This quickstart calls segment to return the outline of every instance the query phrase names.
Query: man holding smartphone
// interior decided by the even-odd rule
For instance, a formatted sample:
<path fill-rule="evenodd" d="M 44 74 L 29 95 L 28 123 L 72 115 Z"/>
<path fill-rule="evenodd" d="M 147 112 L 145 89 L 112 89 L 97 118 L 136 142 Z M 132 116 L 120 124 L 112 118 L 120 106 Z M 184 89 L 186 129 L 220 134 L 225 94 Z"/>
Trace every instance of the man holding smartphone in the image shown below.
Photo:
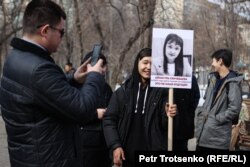
<path fill-rule="evenodd" d="M 56 64 L 50 54 L 56 52 L 64 34 L 64 27 L 66 15 L 60 6 L 51 0 L 32 0 L 26 8 L 23 19 L 23 38 L 14 38 L 11 42 L 12 49 L 6 59 L 3 70 L 3 75 L 1 79 L 0 95 L 1 109 L 2 115 L 5 122 L 8 139 L 8 145 L 10 161 L 11 166 L 26 167 L 42 167 L 46 166 L 71 167 L 75 167 L 82 166 L 82 157 L 80 153 L 79 133 L 78 124 L 85 124 L 93 119 L 97 118 L 96 106 L 98 103 L 98 98 L 101 94 L 105 81 L 101 74 L 103 70 L 101 59 L 93 66 L 90 65 L 90 60 L 81 65 L 72 76 L 70 80 L 67 80 L 63 70 Z M 77 87 L 72 86 L 77 84 Z"/>

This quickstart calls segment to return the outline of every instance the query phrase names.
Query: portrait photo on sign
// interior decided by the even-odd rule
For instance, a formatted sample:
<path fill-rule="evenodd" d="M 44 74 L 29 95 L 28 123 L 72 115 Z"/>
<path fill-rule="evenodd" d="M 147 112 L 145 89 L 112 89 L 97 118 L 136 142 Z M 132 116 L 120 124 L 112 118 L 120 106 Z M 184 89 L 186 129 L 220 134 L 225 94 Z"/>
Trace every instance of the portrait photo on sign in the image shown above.
<path fill-rule="evenodd" d="M 192 76 L 193 54 L 193 30 L 169 29 L 157 28 L 153 28 L 152 47 L 152 54 L 151 77 L 151 86 L 154 87 L 180 88 L 186 88 L 190 89 L 191 87 Z"/>

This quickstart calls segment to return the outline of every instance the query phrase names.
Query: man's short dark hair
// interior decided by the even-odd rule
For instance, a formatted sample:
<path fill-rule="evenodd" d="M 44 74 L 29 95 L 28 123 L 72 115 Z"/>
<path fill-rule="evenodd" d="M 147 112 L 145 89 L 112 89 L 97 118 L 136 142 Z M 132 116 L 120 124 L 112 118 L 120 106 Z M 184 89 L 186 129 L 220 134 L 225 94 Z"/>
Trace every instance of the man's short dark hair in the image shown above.
<path fill-rule="evenodd" d="M 220 49 L 216 51 L 212 54 L 211 58 L 215 58 L 218 62 L 219 59 L 222 59 L 223 62 L 226 67 L 230 67 L 232 60 L 232 51 L 228 49 Z"/>
<path fill-rule="evenodd" d="M 32 0 L 27 6 L 24 13 L 23 22 L 23 32 L 26 33 L 34 33 L 36 32 L 38 27 L 41 26 L 48 24 L 52 26 L 56 26 L 61 20 L 61 18 L 66 19 L 66 15 L 64 11 L 59 5 L 54 2 L 50 0 Z"/>
<path fill-rule="evenodd" d="M 74 65 L 70 62 L 68 62 L 64 65 L 72 66 Z"/>

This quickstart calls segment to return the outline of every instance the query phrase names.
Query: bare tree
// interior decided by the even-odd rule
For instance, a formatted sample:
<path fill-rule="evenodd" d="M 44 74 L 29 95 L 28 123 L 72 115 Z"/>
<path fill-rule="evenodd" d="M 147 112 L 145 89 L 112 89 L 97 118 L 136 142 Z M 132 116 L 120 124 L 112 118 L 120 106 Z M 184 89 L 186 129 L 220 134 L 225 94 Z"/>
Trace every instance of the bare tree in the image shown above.
<path fill-rule="evenodd" d="M 1 1 L 1 11 L 0 11 L 2 15 L 1 16 L 2 20 L 0 26 L 0 54 L 1 52 L 0 61 L 0 72 L 1 74 L 3 62 L 7 54 L 9 47 L 9 42 L 11 37 L 15 36 L 19 33 L 22 28 L 21 24 L 19 23 L 23 20 L 20 20 L 20 15 L 22 12 L 23 7 L 25 3 L 25 1 L 23 0 L 19 1 L 9 1 L 7 4 L 5 1 Z M 12 9 L 15 8 L 15 10 Z"/>
<path fill-rule="evenodd" d="M 239 55 L 242 49 L 242 45 L 243 41 L 240 37 L 239 29 L 239 25 L 246 23 L 247 19 L 239 15 L 240 11 L 236 11 L 239 1 L 231 1 L 221 0 L 221 5 L 217 4 L 210 4 L 204 1 L 202 3 L 198 3 L 198 1 L 190 1 L 190 10 L 186 12 L 189 15 L 185 15 L 184 22 L 185 23 L 183 27 L 193 29 L 195 32 L 195 40 L 194 51 L 196 62 L 196 66 L 210 66 L 210 57 L 211 53 L 220 48 L 231 48 L 234 52 L 234 57 L 233 63 L 233 67 L 235 67 L 235 64 L 239 58 Z M 246 9 L 248 5 L 244 5 Z M 188 10 L 187 8 L 184 10 Z"/>
<path fill-rule="evenodd" d="M 210 65 L 209 56 L 215 49 L 225 47 L 233 49 L 236 55 L 240 55 L 247 54 L 247 44 L 243 42 L 244 38 L 239 31 L 239 26 L 244 24 L 249 25 L 249 16 L 250 6 L 248 0 L 217 0 L 224 5 L 212 4 L 207 1 L 197 0 L 121 0 L 106 0 L 102 1 L 96 0 L 75 0 L 71 1 L 65 0 L 54 0 L 58 3 L 62 5 L 67 14 L 67 18 L 65 28 L 66 32 L 58 52 L 53 55 L 55 60 L 58 65 L 62 66 L 68 61 L 73 62 L 74 66 L 78 66 L 83 57 L 87 52 L 91 51 L 95 43 L 100 43 L 104 46 L 102 51 L 108 60 L 109 70 L 107 74 L 107 78 L 112 87 L 118 82 L 131 72 L 135 56 L 139 50 L 145 47 L 151 47 L 152 39 L 152 27 L 165 28 L 177 28 L 194 30 L 195 40 L 194 49 L 194 53 L 197 65 L 205 66 Z M 13 36 L 19 36 L 21 32 L 22 26 L 21 22 L 23 12 L 28 0 L 22 0 L 18 1 L 10 1 L 10 4 L 5 1 L 1 1 L 0 12 L 0 50 L 1 54 L 0 59 L 0 66 L 5 58 L 9 48 L 8 43 Z M 235 56 L 234 63 L 239 59 Z M 248 18 L 241 15 L 245 13 Z"/>

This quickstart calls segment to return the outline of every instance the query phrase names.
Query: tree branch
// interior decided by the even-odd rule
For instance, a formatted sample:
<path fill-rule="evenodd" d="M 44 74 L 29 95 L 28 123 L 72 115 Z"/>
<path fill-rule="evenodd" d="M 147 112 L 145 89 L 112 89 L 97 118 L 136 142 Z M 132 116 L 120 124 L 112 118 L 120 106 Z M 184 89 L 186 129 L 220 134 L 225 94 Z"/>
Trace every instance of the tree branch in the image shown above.
<path fill-rule="evenodd" d="M 118 77 L 123 67 L 125 56 L 126 58 L 126 55 L 129 51 L 133 45 L 144 32 L 154 24 L 152 24 L 153 22 L 151 21 L 149 21 L 145 23 L 141 26 L 143 27 L 139 27 L 136 31 L 135 35 L 129 39 L 127 43 L 123 49 L 120 53 L 119 61 L 117 65 L 114 67 L 112 81 L 115 82 L 118 80 Z"/>

